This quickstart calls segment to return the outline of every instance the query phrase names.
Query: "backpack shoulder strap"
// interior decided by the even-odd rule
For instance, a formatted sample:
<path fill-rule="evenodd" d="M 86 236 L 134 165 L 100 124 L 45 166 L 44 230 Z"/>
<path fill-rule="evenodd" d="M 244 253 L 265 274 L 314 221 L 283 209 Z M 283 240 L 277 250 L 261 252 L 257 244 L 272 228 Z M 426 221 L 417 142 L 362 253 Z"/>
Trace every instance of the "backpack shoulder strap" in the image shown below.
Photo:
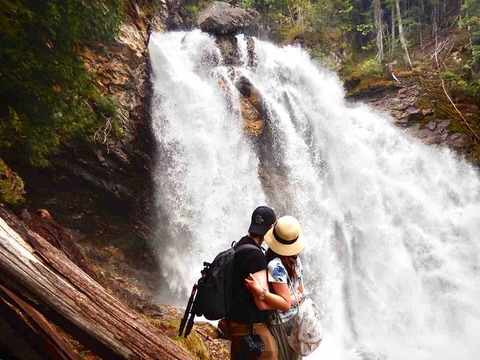
<path fill-rule="evenodd" d="M 238 253 L 247 250 L 251 250 L 253 249 L 258 250 L 263 252 L 261 249 L 256 246 L 252 244 L 242 244 L 244 245 L 234 246 L 235 253 Z"/>

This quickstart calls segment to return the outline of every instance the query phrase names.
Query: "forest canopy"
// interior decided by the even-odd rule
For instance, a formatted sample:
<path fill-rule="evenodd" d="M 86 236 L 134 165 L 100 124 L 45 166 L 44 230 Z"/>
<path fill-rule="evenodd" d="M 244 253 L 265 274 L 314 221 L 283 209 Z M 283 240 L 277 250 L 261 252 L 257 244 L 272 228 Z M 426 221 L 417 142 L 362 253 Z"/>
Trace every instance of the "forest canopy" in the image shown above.
<path fill-rule="evenodd" d="M 343 60 L 342 69 L 361 68 L 366 76 L 376 75 L 383 76 L 385 65 L 393 61 L 412 69 L 415 65 L 410 57 L 413 46 L 422 51 L 436 43 L 438 38 L 450 30 L 459 29 L 468 36 L 465 66 L 446 72 L 453 86 L 463 91 L 475 100 L 480 99 L 480 2 L 475 0 L 296 0 L 240 0 L 233 3 L 246 8 L 254 8 L 262 14 L 262 28 L 282 42 L 289 43 L 300 40 L 305 47 L 309 48 L 313 56 L 328 61 L 329 55 L 336 53 L 337 58 L 347 55 Z M 202 1 L 188 0 L 189 7 L 201 6 L 210 1 Z M 434 52 L 440 51 L 436 47 Z"/>

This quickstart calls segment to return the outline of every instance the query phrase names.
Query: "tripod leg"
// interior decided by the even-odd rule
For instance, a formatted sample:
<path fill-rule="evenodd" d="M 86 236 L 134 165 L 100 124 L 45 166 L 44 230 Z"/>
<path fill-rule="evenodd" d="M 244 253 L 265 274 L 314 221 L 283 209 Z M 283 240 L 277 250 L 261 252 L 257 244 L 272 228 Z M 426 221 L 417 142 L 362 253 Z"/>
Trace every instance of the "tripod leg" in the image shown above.
<path fill-rule="evenodd" d="M 193 326 L 194 322 L 195 313 L 193 311 L 190 316 L 189 320 L 187 324 L 184 337 L 186 338 L 190 333 Z"/>
<path fill-rule="evenodd" d="M 178 336 L 181 336 L 186 324 L 188 317 L 188 315 L 191 311 L 191 309 L 194 299 L 196 293 L 197 285 L 195 284 L 192 289 L 191 295 L 187 304 L 187 306 L 179 327 L 179 332 Z"/>

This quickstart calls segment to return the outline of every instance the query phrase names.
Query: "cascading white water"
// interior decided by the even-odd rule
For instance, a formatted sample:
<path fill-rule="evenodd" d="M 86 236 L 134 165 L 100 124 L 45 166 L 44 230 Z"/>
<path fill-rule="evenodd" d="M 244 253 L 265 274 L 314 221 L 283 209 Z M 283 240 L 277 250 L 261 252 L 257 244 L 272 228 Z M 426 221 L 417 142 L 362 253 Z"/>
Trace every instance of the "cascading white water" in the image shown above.
<path fill-rule="evenodd" d="M 246 39 L 238 35 L 239 57 L 245 65 L 231 69 L 225 66 L 213 39 L 201 32 L 152 34 L 149 47 L 153 70 L 155 96 L 152 109 L 153 128 L 159 145 L 155 176 L 159 217 L 158 251 L 167 286 L 163 295 L 169 302 L 184 305 L 186 293 L 198 277 L 203 263 L 246 233 L 251 212 L 257 205 L 276 204 L 277 215 L 291 214 L 297 217 L 303 226 L 307 241 L 303 256 L 306 267 L 306 286 L 320 306 L 325 322 L 326 336 L 320 348 L 309 359 L 476 359 L 480 354 L 480 301 L 480 177 L 478 171 L 446 150 L 426 146 L 390 124 L 387 118 L 362 105 L 352 105 L 345 102 L 343 89 L 337 77 L 310 60 L 308 54 L 295 47 L 278 47 L 255 39 L 256 67 L 247 67 Z M 266 160 L 243 133 L 239 98 L 234 82 L 240 76 L 247 78 L 261 94 L 269 115 L 269 143 L 260 145 L 267 151 L 270 172 L 281 168 L 282 191 L 269 192 L 262 185 L 257 166 Z"/>

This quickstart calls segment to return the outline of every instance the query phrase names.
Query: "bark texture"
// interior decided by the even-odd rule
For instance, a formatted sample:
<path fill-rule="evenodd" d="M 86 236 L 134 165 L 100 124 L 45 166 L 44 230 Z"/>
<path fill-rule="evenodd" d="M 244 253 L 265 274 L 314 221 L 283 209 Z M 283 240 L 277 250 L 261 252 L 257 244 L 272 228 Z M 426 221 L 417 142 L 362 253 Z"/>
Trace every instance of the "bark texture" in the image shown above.
<path fill-rule="evenodd" d="M 383 31 L 382 12 L 380 0 L 374 0 L 373 2 L 374 14 L 374 28 L 376 36 L 377 54 L 377 59 L 380 63 L 382 61 L 384 56 L 383 39 Z"/>

